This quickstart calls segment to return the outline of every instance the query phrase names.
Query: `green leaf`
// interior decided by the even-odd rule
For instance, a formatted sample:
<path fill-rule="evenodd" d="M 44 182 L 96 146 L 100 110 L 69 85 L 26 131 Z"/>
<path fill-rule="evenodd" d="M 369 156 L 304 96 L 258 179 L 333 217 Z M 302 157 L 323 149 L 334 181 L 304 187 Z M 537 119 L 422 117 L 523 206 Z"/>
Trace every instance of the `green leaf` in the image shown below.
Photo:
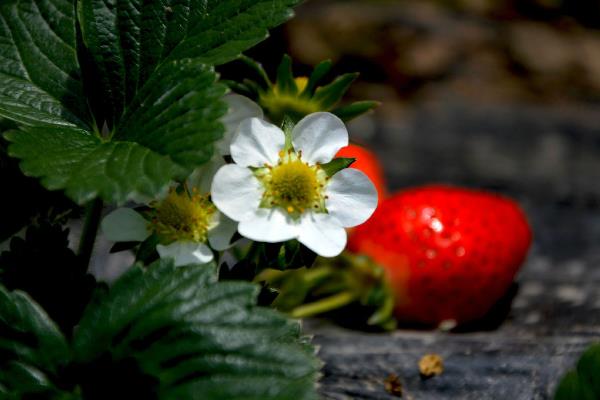
<path fill-rule="evenodd" d="M 32 366 L 15 361 L 10 361 L 0 366 L 3 378 L 2 379 L 10 383 L 14 391 L 25 391 L 29 393 L 37 393 L 47 391 L 53 389 L 53 385 L 48 378 L 43 372 Z"/>
<path fill-rule="evenodd" d="M 570 371 L 564 376 L 556 390 L 554 400 L 592 400 L 600 398 L 600 342 L 591 346 L 586 350 L 578 361 L 576 370 Z"/>
<path fill-rule="evenodd" d="M 299 326 L 271 310 L 254 307 L 258 287 L 251 284 L 239 282 L 216 283 L 215 267 L 210 265 L 173 268 L 172 263 L 163 260 L 148 267 L 147 272 L 135 266 L 115 283 L 108 295 L 98 297 L 85 313 L 74 339 L 73 349 L 78 364 L 97 371 L 93 366 L 108 362 L 101 370 L 109 373 L 118 365 L 129 365 L 126 371 L 136 370 L 147 378 L 139 380 L 129 380 L 128 391 L 138 394 L 149 389 L 134 384 L 153 385 L 159 399 L 316 399 L 314 382 L 319 365 L 311 349 L 299 335 Z M 102 386 L 107 376 L 96 376 L 97 382 L 82 385 L 84 395 L 89 388 L 102 391 L 96 395 L 109 395 L 113 387 Z M 135 360 L 135 369 L 128 360 Z"/>
<path fill-rule="evenodd" d="M 355 102 L 349 105 L 337 108 L 331 111 L 340 118 L 345 121 L 349 121 L 371 110 L 380 105 L 380 102 L 374 101 L 362 101 L 358 102 Z"/>
<path fill-rule="evenodd" d="M 593 390 L 597 398 L 600 398 L 600 344 L 596 344 L 587 349 L 581 357 L 577 364 L 577 371 L 580 379 L 586 382 Z"/>
<path fill-rule="evenodd" d="M 62 366 L 66 365 L 69 359 L 69 352 L 67 343 L 60 331 L 43 310 L 25 294 L 19 291 L 10 292 L 0 284 L 0 356 L 0 365 L 14 361 L 19 363 L 21 372 L 29 366 L 55 375 Z M 6 381 L 3 374 L 0 374 L 0 383 L 10 388 L 11 382 Z"/>
<path fill-rule="evenodd" d="M 84 96 L 76 50 L 76 37 L 74 7 L 72 0 L 7 0 L 0 5 L 0 115 L 26 125 L 39 126 L 77 126 L 89 129 L 89 114 Z"/>
<path fill-rule="evenodd" d="M 188 25 L 188 34 L 168 55 L 169 59 L 194 58 L 198 57 L 207 64 L 218 65 L 228 62 L 238 57 L 240 53 L 256 45 L 268 37 L 268 30 L 281 24 L 293 16 L 292 7 L 298 4 L 301 0 L 190 0 L 190 8 L 193 22 Z"/>
<path fill-rule="evenodd" d="M 555 394 L 554 400 L 596 400 L 598 399 L 589 385 L 583 381 L 576 371 L 571 371 L 563 378 L 558 387 Z"/>
<path fill-rule="evenodd" d="M 32 128 L 9 132 L 5 135 L 12 144 L 9 148 L 9 155 L 22 159 L 21 168 L 27 174 L 41 179 L 44 186 L 51 190 L 64 189 L 69 197 L 81 204 L 98 197 L 108 202 L 122 203 L 140 196 L 152 197 L 164 191 L 174 178 L 185 176 L 192 168 L 207 161 L 212 155 L 212 143 L 222 135 L 223 128 L 218 120 L 227 110 L 220 100 L 225 92 L 225 86 L 214 84 L 215 76 L 212 70 L 195 61 L 185 60 L 168 63 L 160 68 L 140 91 L 115 132 L 112 141 L 107 141 L 82 129 L 64 128 Z"/>
<path fill-rule="evenodd" d="M 316 101 L 320 103 L 322 109 L 328 109 L 335 105 L 343 96 L 359 75 L 358 73 L 349 73 L 340 76 L 331 83 L 325 86 L 318 87 L 313 98 Z"/>
<path fill-rule="evenodd" d="M 210 159 L 212 155 L 212 143 L 222 137 L 224 129 L 219 120 L 227 111 L 225 104 L 219 100 L 226 94 L 226 86 L 215 83 L 216 77 L 213 71 L 196 60 L 183 60 L 166 63 L 157 70 L 140 90 L 136 97 L 128 107 L 114 135 L 115 140 L 133 141 L 151 149 L 160 154 L 169 155 L 172 160 L 190 170 Z"/>
<path fill-rule="evenodd" d="M 290 8 L 298 0 L 226 0 L 80 0 L 75 3 L 70 0 L 9 0 L 0 7 L 0 115 L 30 126 L 6 136 L 12 143 L 8 153 L 21 159 L 21 168 L 26 175 L 39 178 L 49 190 L 65 190 L 68 196 L 82 204 L 98 196 L 110 203 L 155 196 L 163 192 L 171 180 L 182 178 L 193 169 L 210 159 L 214 141 L 221 137 L 223 128 L 219 121 L 227 107 L 220 101 L 226 86 L 215 84 L 214 71 L 202 65 L 227 62 L 266 37 L 267 30 L 292 16 Z"/>
<path fill-rule="evenodd" d="M 356 160 L 355 158 L 346 158 L 340 157 L 334 159 L 326 164 L 322 164 L 321 167 L 327 175 L 330 177 L 334 175 L 338 172 L 342 170 L 351 166 Z"/>
<path fill-rule="evenodd" d="M 169 158 L 133 142 L 104 142 L 88 132 L 76 129 L 58 128 L 48 129 L 30 128 L 25 130 L 8 132 L 5 137 L 13 143 L 9 148 L 9 155 L 22 159 L 21 168 L 27 174 L 41 179 L 44 186 L 51 190 L 63 189 L 70 198 L 81 204 L 98 197 L 110 202 L 122 203 L 136 195 L 152 196 L 163 191 L 173 177 L 183 173 L 182 169 Z"/>
<path fill-rule="evenodd" d="M 157 67 L 166 60 L 177 60 L 192 58 L 210 65 L 218 65 L 235 59 L 243 51 L 253 46 L 267 37 L 267 30 L 282 23 L 292 16 L 290 8 L 299 0 L 145 0 L 79 0 L 78 7 L 83 40 L 95 62 L 102 89 L 102 95 L 107 98 L 109 120 L 116 121 L 127 103 L 143 85 Z"/>

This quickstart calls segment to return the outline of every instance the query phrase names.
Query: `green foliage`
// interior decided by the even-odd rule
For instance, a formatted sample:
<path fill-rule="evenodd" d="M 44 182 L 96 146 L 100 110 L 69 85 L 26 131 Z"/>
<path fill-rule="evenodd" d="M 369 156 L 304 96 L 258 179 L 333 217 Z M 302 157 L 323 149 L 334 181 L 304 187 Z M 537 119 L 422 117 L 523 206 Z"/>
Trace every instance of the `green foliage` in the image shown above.
<path fill-rule="evenodd" d="M 73 327 L 77 324 L 85 307 L 89 301 L 96 282 L 93 277 L 86 273 L 87 265 L 68 248 L 68 230 L 63 228 L 59 225 L 53 225 L 46 222 L 41 222 L 31 225 L 27 230 L 24 238 L 14 237 L 10 243 L 10 250 L 0 254 L 0 283 L 10 290 L 20 290 L 27 293 L 40 305 L 57 324 L 66 335 L 70 335 Z"/>
<path fill-rule="evenodd" d="M 256 277 L 256 281 L 262 283 L 277 294 L 271 305 L 297 318 L 301 318 L 326 314 L 341 323 L 349 325 L 355 328 L 368 329 L 376 328 L 390 330 L 396 328 L 396 322 L 393 316 L 394 298 L 384 276 L 384 271 L 365 256 L 356 256 L 345 253 L 336 259 L 325 259 L 319 258 L 314 267 L 285 270 L 266 269 Z"/>
<path fill-rule="evenodd" d="M 188 0 L 177 1 L 155 0 L 79 0 L 76 5 L 70 0 L 7 0 L 0 5 L 0 115 L 24 126 L 6 135 L 11 143 L 9 154 L 22 160 L 21 167 L 26 174 L 39 178 L 49 190 L 65 190 L 68 196 L 80 204 L 99 197 L 108 202 L 120 203 L 139 196 L 150 197 L 161 193 L 172 179 L 181 179 L 194 168 L 209 160 L 212 154 L 212 143 L 221 137 L 223 128 L 219 120 L 226 110 L 221 100 L 226 88 L 216 82 L 216 77 L 209 65 L 227 62 L 266 37 L 267 29 L 279 24 L 291 16 L 290 8 L 298 0 L 242 0 L 210 1 Z"/>
<path fill-rule="evenodd" d="M 135 266 L 116 282 L 109 292 L 99 291 L 85 312 L 71 342 L 67 342 L 43 311 L 28 297 L 18 292 L 10 293 L 0 287 L 0 354 L 4 354 L 0 382 L 7 393 L 19 398 L 42 392 L 46 398 L 73 398 L 78 394 L 84 399 L 129 398 L 158 399 L 316 399 L 314 382 L 319 366 L 312 349 L 299 334 L 299 326 L 271 310 L 254 306 L 257 289 L 253 284 L 238 282 L 217 283 L 213 266 L 194 266 L 175 268 L 170 262 L 160 261 L 145 269 Z"/>
<path fill-rule="evenodd" d="M 90 116 L 83 92 L 83 85 L 77 55 L 76 23 L 73 0 L 6 0 L 0 6 L 0 94 L 0 115 L 22 124 L 38 126 L 79 126 L 86 129 L 90 129 Z"/>
<path fill-rule="evenodd" d="M 321 86 L 319 85 L 331 70 L 332 64 L 330 60 L 323 61 L 315 67 L 309 77 L 294 77 L 292 69 L 292 59 L 285 54 L 277 70 L 277 79 L 273 85 L 262 66 L 257 62 L 248 57 L 242 57 L 241 61 L 258 77 L 257 82 L 245 78 L 242 82 L 230 81 L 226 82 L 232 90 L 252 98 L 260 104 L 269 118 L 278 125 L 286 118 L 290 118 L 296 123 L 305 116 L 311 113 L 322 111 L 332 112 L 343 120 L 348 121 L 361 115 L 377 107 L 380 103 L 373 101 L 361 101 L 342 106 L 336 107 L 357 77 L 359 73 L 350 73 L 339 76 L 329 83 Z"/>
<path fill-rule="evenodd" d="M 0 385 L 5 388 L 5 392 L 11 394 L 16 398 L 23 398 L 18 396 L 27 393 L 33 393 L 52 390 L 53 386 L 52 379 L 68 364 L 69 358 L 68 342 L 53 322 L 41 308 L 28 296 L 22 292 L 10 292 L 0 285 L 0 372 Z"/>
<path fill-rule="evenodd" d="M 554 400 L 595 400 L 600 399 L 600 344 L 594 344 L 586 350 L 578 361 L 576 369 L 567 373 L 560 383 L 556 391 Z"/>
<path fill-rule="evenodd" d="M 83 130 L 64 128 L 25 128 L 19 131 L 13 131 L 5 136 L 13 142 L 9 149 L 11 156 L 21 158 L 21 167 L 27 174 L 40 178 L 43 185 L 50 190 L 64 189 L 66 194 L 75 201 L 82 204 L 98 196 L 107 201 L 121 203 L 138 195 L 152 196 L 163 191 L 173 177 L 184 174 L 184 170 L 170 159 L 136 143 L 124 141 L 104 142 L 99 138 Z"/>

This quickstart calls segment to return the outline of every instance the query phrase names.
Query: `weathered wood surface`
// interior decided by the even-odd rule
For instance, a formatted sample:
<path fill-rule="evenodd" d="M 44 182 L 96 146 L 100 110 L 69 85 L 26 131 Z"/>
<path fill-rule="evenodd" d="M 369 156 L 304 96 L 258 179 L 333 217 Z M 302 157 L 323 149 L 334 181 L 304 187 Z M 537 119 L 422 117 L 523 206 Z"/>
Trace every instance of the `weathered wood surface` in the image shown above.
<path fill-rule="evenodd" d="M 530 217 L 535 233 L 535 241 L 529 257 L 518 278 L 519 289 L 508 317 L 497 330 L 464 333 L 400 330 L 391 334 L 378 334 L 350 331 L 323 321 L 307 321 L 306 331 L 314 335 L 324 364 L 321 392 L 326 399 L 396 399 L 385 391 L 383 381 L 392 372 L 402 379 L 407 399 L 512 400 L 550 399 L 557 382 L 589 343 L 600 339 L 600 113 L 597 107 L 570 109 L 543 109 L 531 106 L 477 107 L 451 103 L 413 109 L 395 121 L 370 120 L 353 126 L 355 137 L 371 130 L 370 139 L 383 159 L 393 188 L 435 181 L 449 182 L 491 188 L 513 196 L 521 202 Z M 445 357 L 445 372 L 441 376 L 425 381 L 419 378 L 417 362 L 422 355 L 435 351 Z"/>

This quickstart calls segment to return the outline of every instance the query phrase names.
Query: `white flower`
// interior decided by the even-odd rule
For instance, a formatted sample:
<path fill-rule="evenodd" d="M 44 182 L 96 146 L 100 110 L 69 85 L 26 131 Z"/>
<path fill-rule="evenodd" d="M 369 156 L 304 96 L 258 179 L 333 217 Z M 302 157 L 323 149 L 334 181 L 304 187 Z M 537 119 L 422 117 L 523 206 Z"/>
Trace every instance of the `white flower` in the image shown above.
<path fill-rule="evenodd" d="M 225 164 L 224 156 L 230 155 L 230 147 L 231 141 L 240 123 L 244 120 L 253 117 L 263 118 L 263 113 L 262 108 L 257 104 L 248 98 L 237 94 L 228 94 L 223 99 L 228 107 L 228 112 L 222 117 L 221 121 L 225 128 L 224 137 L 215 143 L 216 150 L 210 160 L 202 166 L 195 169 L 189 177 L 187 181 L 189 187 L 196 187 L 201 193 L 209 193 L 213 178 L 218 169 Z"/>
<path fill-rule="evenodd" d="M 214 178 L 212 186 L 212 200 L 219 210 L 232 219 L 239 222 L 238 231 L 243 237 L 262 242 L 279 242 L 296 239 L 319 255 L 329 257 L 339 255 L 346 245 L 346 228 L 359 225 L 370 217 L 377 205 L 377 192 L 365 174 L 355 169 L 344 169 L 329 178 L 321 166 L 331 161 L 340 148 L 348 145 L 348 133 L 342 121 L 332 114 L 323 112 L 309 115 L 303 119 L 293 128 L 286 146 L 286 135 L 280 128 L 257 118 L 247 119 L 241 123 L 231 145 L 231 155 L 235 163 L 221 167 Z"/>
<path fill-rule="evenodd" d="M 189 194 L 187 190 L 179 191 L 172 189 L 164 199 L 150 204 L 150 209 L 145 216 L 130 208 L 120 208 L 113 211 L 104 218 L 101 225 L 103 233 L 107 239 L 117 242 L 140 242 L 145 240 L 153 234 L 157 235 L 160 242 L 156 248 L 161 258 L 173 258 L 176 266 L 181 266 L 191 264 L 204 264 L 213 260 L 213 253 L 210 247 L 218 251 L 228 248 L 231 239 L 236 230 L 236 223 L 220 213 L 210 201 L 207 195 L 201 195 L 195 190 Z"/>
<path fill-rule="evenodd" d="M 234 135 L 239 125 L 243 120 L 254 117 L 263 119 L 263 111 L 261 107 L 250 99 L 244 96 L 232 93 L 223 98 L 228 107 L 228 112 L 222 117 L 221 121 L 226 129 L 222 138 L 216 144 L 217 151 L 221 155 L 230 155 L 230 145 Z"/>

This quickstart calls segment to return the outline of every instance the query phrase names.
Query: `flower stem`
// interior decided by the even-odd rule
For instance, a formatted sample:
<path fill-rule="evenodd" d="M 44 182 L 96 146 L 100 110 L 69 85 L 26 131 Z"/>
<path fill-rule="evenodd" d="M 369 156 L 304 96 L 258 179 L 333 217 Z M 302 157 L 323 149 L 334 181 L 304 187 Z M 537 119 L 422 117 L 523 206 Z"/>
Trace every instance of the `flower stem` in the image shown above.
<path fill-rule="evenodd" d="M 100 221 L 103 205 L 102 201 L 99 199 L 95 199 L 86 205 L 85 218 L 81 237 L 79 245 L 78 254 L 82 261 L 85 262 L 85 265 L 89 265 L 92 254 Z"/>
<path fill-rule="evenodd" d="M 310 303 L 302 305 L 292 310 L 289 314 L 294 318 L 303 318 L 313 316 L 338 309 L 351 303 L 358 298 L 357 294 L 350 291 L 345 291 L 329 297 Z"/>

